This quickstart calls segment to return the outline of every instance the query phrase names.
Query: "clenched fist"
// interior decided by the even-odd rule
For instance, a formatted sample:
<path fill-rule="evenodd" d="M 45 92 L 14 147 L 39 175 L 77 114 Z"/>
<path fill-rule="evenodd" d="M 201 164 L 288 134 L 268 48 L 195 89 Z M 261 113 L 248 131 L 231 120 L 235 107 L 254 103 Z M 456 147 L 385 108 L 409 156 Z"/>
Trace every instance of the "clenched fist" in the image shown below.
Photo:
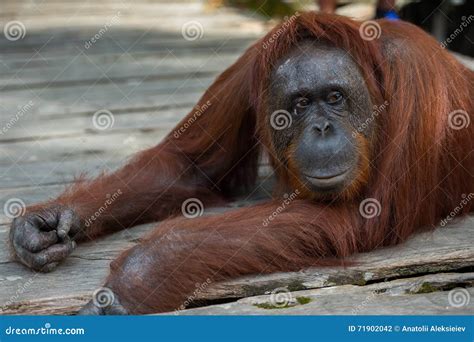
<path fill-rule="evenodd" d="M 64 206 L 58 205 L 52 206 L 37 210 L 26 214 L 13 220 L 10 232 L 10 240 L 17 256 L 24 264 L 35 270 L 45 272 L 51 271 L 75 249 L 76 243 L 71 239 L 81 230 L 81 220 L 73 210 Z"/>

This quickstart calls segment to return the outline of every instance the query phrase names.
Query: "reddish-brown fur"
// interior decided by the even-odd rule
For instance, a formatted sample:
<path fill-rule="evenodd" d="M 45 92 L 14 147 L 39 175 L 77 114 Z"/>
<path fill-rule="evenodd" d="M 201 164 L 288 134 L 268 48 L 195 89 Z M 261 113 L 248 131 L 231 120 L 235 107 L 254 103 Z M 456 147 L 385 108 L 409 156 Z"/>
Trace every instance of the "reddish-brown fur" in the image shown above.
<path fill-rule="evenodd" d="M 330 264 L 356 253 L 402 242 L 416 231 L 432 228 L 458 205 L 463 195 L 474 192 L 474 124 L 460 130 L 452 130 L 448 123 L 448 113 L 460 109 L 466 111 L 473 122 L 474 98 L 474 74 L 458 62 L 433 39 L 414 26 L 399 22 L 378 21 L 383 31 L 379 40 L 364 41 L 359 34 L 359 23 L 343 17 L 304 13 L 286 26 L 273 44 L 264 49 L 261 45 L 282 27 L 278 27 L 250 47 L 237 62 L 221 74 L 199 101 L 200 108 L 209 101 L 211 105 L 181 134 L 170 134 L 161 144 L 138 155 L 121 170 L 89 182 L 81 182 L 54 201 L 71 207 L 84 219 L 102 206 L 106 195 L 121 189 L 123 194 L 81 236 L 85 239 L 146 222 L 163 219 L 178 213 L 184 199 L 198 197 L 206 208 L 227 198 L 238 185 L 254 185 L 259 155 L 263 149 L 269 154 L 280 183 L 278 188 L 289 193 L 291 173 L 274 158 L 267 112 L 266 94 L 271 67 L 301 40 L 310 37 L 347 51 L 358 64 L 365 78 L 374 104 L 390 103 L 376 118 L 375 136 L 370 140 L 365 153 L 369 167 L 361 171 L 361 182 L 348 196 L 332 202 L 318 202 L 304 197 L 305 191 L 267 224 L 263 222 L 283 203 L 278 199 L 260 205 L 214 216 L 191 219 L 178 218 L 161 223 L 143 242 L 120 256 L 111 266 L 111 273 L 106 282 L 130 313 L 145 313 L 178 309 L 199 283 L 220 281 L 244 275 L 295 270 L 314 265 Z M 367 220 L 359 214 L 359 203 L 366 198 L 376 198 L 382 205 L 380 215 Z M 177 128 L 195 115 L 193 109 Z M 473 207 L 469 204 L 463 207 L 462 214 L 468 213 Z"/>

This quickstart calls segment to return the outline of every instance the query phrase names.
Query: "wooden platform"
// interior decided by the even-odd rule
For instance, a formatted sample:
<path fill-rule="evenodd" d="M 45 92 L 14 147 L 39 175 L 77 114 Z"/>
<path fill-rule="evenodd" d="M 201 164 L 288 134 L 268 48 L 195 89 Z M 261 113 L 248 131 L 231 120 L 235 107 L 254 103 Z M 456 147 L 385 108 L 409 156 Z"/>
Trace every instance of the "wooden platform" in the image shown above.
<path fill-rule="evenodd" d="M 86 171 L 92 176 L 103 170 L 112 171 L 136 151 L 156 144 L 190 109 L 217 74 L 233 62 L 251 42 L 265 32 L 265 25 L 258 18 L 229 9 L 211 10 L 200 0 L 163 1 L 135 1 L 133 8 L 118 0 L 89 1 L 57 0 L 27 1 L 3 0 L 0 9 L 2 24 L 18 19 L 26 29 L 23 39 L 12 41 L 0 35 L 0 209 L 10 200 L 19 199 L 27 205 L 55 196 L 81 172 Z M 434 232 L 417 236 L 405 245 L 357 256 L 358 264 L 349 268 L 317 269 L 260 277 L 250 277 L 212 286 L 198 294 L 202 308 L 180 311 L 181 314 L 472 314 L 474 299 L 474 216 Z M 123 249 L 133 245 L 152 225 L 146 225 L 127 230 L 79 247 L 55 272 L 48 274 L 34 273 L 11 260 L 7 243 L 9 218 L 0 212 L 0 312 L 4 314 L 74 314 L 101 284 L 108 270 L 108 264 Z M 103 108 L 114 115 L 114 126 L 104 131 L 94 129 L 92 115 Z M 195 40 L 183 39 L 182 26 L 196 20 L 202 27 L 202 37 Z M 453 289 L 470 299 L 459 307 L 452 304 Z M 239 206 L 262 199 L 262 193 L 232 205 Z M 282 293 L 287 304 L 274 306 L 275 293 Z M 97 41 L 87 48 L 85 44 L 106 28 Z M 230 208 L 215 208 L 220 211 Z"/>

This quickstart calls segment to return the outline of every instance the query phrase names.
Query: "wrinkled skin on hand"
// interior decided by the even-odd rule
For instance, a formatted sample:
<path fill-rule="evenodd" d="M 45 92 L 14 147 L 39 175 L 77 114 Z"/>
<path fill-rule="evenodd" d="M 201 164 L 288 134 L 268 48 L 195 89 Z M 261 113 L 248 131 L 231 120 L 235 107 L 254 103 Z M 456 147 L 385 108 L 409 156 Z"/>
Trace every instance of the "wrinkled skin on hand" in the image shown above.
<path fill-rule="evenodd" d="M 59 263 L 65 259 L 76 248 L 76 243 L 73 239 L 81 229 L 81 221 L 77 214 L 71 209 L 67 207 L 59 205 L 52 206 L 35 210 L 13 220 L 10 232 L 10 240 L 16 255 L 20 261 L 32 269 L 43 272 L 49 272 L 55 269 Z"/>

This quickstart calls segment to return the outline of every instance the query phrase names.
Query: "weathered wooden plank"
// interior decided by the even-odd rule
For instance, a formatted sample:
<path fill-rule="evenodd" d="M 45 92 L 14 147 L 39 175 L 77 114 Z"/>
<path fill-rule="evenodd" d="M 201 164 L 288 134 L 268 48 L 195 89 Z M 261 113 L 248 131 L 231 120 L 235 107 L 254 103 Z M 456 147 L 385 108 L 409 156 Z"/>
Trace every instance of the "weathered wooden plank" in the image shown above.
<path fill-rule="evenodd" d="M 203 74 L 216 74 L 223 70 L 239 57 L 235 52 L 209 56 L 208 54 L 189 58 L 179 58 L 174 55 L 160 57 L 147 57 L 140 61 L 118 61 L 112 64 L 103 61 L 98 63 L 92 60 L 84 59 L 77 61 L 70 67 L 52 65 L 48 67 L 38 68 L 13 69 L 9 72 L 1 72 L 0 77 L 0 91 L 11 91 L 16 89 L 50 87 L 64 87 L 76 85 L 80 82 L 92 84 L 96 82 L 105 83 L 119 83 L 134 82 L 138 79 L 158 80 L 162 79 L 163 81 L 175 78 L 187 79 L 196 73 Z"/>
<path fill-rule="evenodd" d="M 96 159 L 88 159 L 87 162 L 82 162 L 75 159 L 71 160 L 64 160 L 59 163 L 56 161 L 16 164 L 6 165 L 0 166 L 0 189 L 19 189 L 23 187 L 29 188 L 31 192 L 35 192 L 35 187 L 47 185 L 57 185 L 70 183 L 78 176 L 85 173 L 89 177 L 93 177 L 105 171 L 110 171 L 125 163 L 126 159 L 112 160 L 108 159 L 106 165 L 102 160 Z"/>
<path fill-rule="evenodd" d="M 8 224 L 11 220 L 11 218 L 7 217 L 3 209 L 6 202 L 13 199 L 16 201 L 20 200 L 22 202 L 27 206 L 37 203 L 52 199 L 58 196 L 61 192 L 65 190 L 67 184 L 57 184 L 53 185 L 43 185 L 33 186 L 24 188 L 20 188 L 0 189 L 0 208 L 2 209 L 0 212 L 0 224 Z"/>
<path fill-rule="evenodd" d="M 184 11 L 180 16 L 169 16 L 163 15 L 158 22 L 156 19 L 156 13 L 147 13 L 143 12 L 143 16 L 133 12 L 134 8 L 129 7 L 130 11 L 124 12 L 124 14 L 132 13 L 135 15 L 125 15 L 118 21 L 116 25 L 131 27 L 155 28 L 157 27 L 166 28 L 166 25 L 181 23 L 192 19 L 200 21 L 205 26 L 217 29 L 221 25 L 227 28 L 235 26 L 243 19 L 241 15 L 231 10 L 227 10 L 203 12 L 197 14 L 190 11 L 189 14 Z M 38 30 L 44 28 L 52 28 L 70 25 L 76 27 L 96 25 L 104 25 L 107 19 L 102 13 L 94 13 L 86 10 L 82 11 L 78 10 L 74 15 L 65 16 L 57 15 L 48 15 L 48 21 L 44 22 L 44 17 L 40 15 L 41 11 L 20 13 L 19 17 L 25 25 L 33 30 Z M 117 8 L 115 12 L 113 8 L 109 13 L 112 15 L 124 8 Z M 48 6 L 36 7 L 41 10 L 48 11 Z"/>
<path fill-rule="evenodd" d="M 48 108 L 39 107 L 35 105 L 37 103 L 32 100 L 32 104 L 28 103 L 25 106 L 15 110 L 10 110 L 0 107 L 0 112 L 2 116 L 2 131 L 4 135 L 21 123 L 27 120 L 48 120 L 61 119 L 65 117 L 81 117 L 79 116 L 91 117 L 98 110 L 107 108 L 84 102 L 78 104 L 75 108 L 70 108 L 66 111 L 61 112 L 57 110 L 53 103 L 49 104 Z M 145 97 L 136 96 L 132 98 L 131 106 L 109 103 L 108 109 L 113 115 L 130 114 L 148 112 L 160 113 L 174 107 L 178 111 L 182 108 L 190 108 L 194 106 L 202 95 L 202 91 L 195 91 L 182 89 L 179 94 L 180 101 L 177 100 L 178 94 L 169 95 L 165 94 L 157 95 L 154 97 L 149 96 Z"/>
<path fill-rule="evenodd" d="M 101 62 L 107 62 L 111 64 L 116 61 L 130 62 L 144 60 L 148 60 L 152 58 L 163 58 L 167 56 L 171 53 L 179 59 L 184 58 L 192 52 L 197 58 L 217 52 L 220 54 L 232 53 L 237 54 L 243 51 L 255 38 L 237 39 L 233 39 L 222 42 L 222 39 L 210 39 L 200 43 L 190 42 L 183 43 L 175 37 L 170 43 L 164 42 L 159 38 L 150 39 L 149 43 L 138 44 L 138 47 L 133 46 L 133 39 L 122 43 L 124 46 L 120 49 L 112 44 L 110 39 L 101 40 L 92 48 L 85 50 L 84 46 L 84 42 L 79 42 L 75 45 L 71 44 L 65 45 L 61 48 L 53 49 L 47 45 L 42 48 L 28 45 L 19 45 L 15 47 L 8 45 L 9 49 L 4 49 L 3 53 L 0 53 L 0 71 L 5 72 L 12 71 L 16 72 L 20 69 L 33 69 L 53 66 L 66 67 L 74 56 L 78 63 L 82 63 L 92 61 L 99 66 Z M 124 53 L 123 49 L 128 47 L 134 47 L 131 51 Z M 41 57 L 36 53 L 41 48 Z M 91 37 L 95 34 L 92 31 Z M 141 37 L 136 37 L 135 40 L 139 39 Z"/>
<path fill-rule="evenodd" d="M 266 295 L 241 299 L 235 302 L 186 310 L 177 311 L 173 313 L 180 315 L 414 315 L 471 315 L 474 309 L 474 277 L 474 273 L 438 273 L 438 274 L 388 281 L 365 286 L 350 285 L 336 286 L 313 290 L 290 292 L 283 288 L 279 289 L 278 295 Z M 452 298 L 456 292 L 460 296 L 455 302 Z M 40 305 L 39 310 L 44 309 Z"/>
<path fill-rule="evenodd" d="M 205 36 L 224 39 L 246 35 L 256 37 L 256 30 L 259 34 L 263 34 L 264 30 L 261 24 L 250 21 L 242 20 L 242 17 L 230 13 L 222 16 L 217 16 L 211 13 L 206 15 L 196 16 L 174 16 L 164 17 L 159 20 L 152 16 L 142 18 L 130 16 L 119 17 L 117 24 L 110 28 L 110 30 L 119 31 L 121 27 L 127 30 L 141 30 L 143 33 L 148 32 L 167 32 L 176 37 L 180 36 L 183 25 L 191 21 L 199 22 L 202 31 Z M 78 15 L 67 18 L 59 17 L 49 17 L 46 23 L 43 17 L 20 17 L 21 21 L 32 38 L 34 31 L 48 30 L 51 34 L 54 38 L 54 33 L 68 27 L 74 27 L 74 30 L 91 32 L 91 37 L 99 31 L 108 22 L 101 16 L 96 17 L 89 15 Z M 9 45 L 7 40 L 2 37 L 3 55 L 12 52 L 16 53 L 21 51 L 26 52 L 21 43 L 11 42 Z M 63 53 L 74 51 L 71 49 L 63 49 Z M 183 37 L 183 47 L 187 42 Z M 109 20 L 113 20 L 112 16 Z"/>
<path fill-rule="evenodd" d="M 183 3 L 147 2 L 138 2 L 134 1 L 132 6 L 127 2 L 122 2 L 118 1 L 112 2 L 68 2 L 63 1 L 59 2 L 49 2 L 41 1 L 41 3 L 25 2 L 8 2 L 2 1 L 2 6 L 0 9 L 0 17 L 21 16 L 19 17 L 39 16 L 48 17 L 61 15 L 67 17 L 73 13 L 86 14 L 105 17 L 109 15 L 115 15 L 119 9 L 123 15 L 153 15 L 156 17 L 157 12 L 161 16 L 174 15 L 178 12 L 187 15 L 200 14 L 205 10 L 205 5 L 204 1 L 196 1 L 190 1 L 183 7 Z"/>
<path fill-rule="evenodd" d="M 82 97 L 79 92 L 75 99 L 70 95 L 68 96 L 74 103 L 67 103 L 63 101 L 55 101 L 51 96 L 38 98 L 33 94 L 29 94 L 21 96 L 17 93 L 13 96 L 7 98 L 1 109 L 2 121 L 2 129 L 9 130 L 23 120 L 27 120 L 32 117 L 46 120 L 55 117 L 65 116 L 71 114 L 93 115 L 97 111 L 103 109 L 109 110 L 112 114 L 129 112 L 134 113 L 139 111 L 160 110 L 169 108 L 173 106 L 179 108 L 185 105 L 194 105 L 202 95 L 203 90 L 209 84 L 201 84 L 195 83 L 190 85 L 183 84 L 179 90 L 164 90 L 165 93 L 156 93 L 151 86 L 141 85 L 136 89 L 130 86 L 129 90 L 133 91 L 125 99 L 123 93 L 112 85 L 109 88 L 108 97 L 101 98 L 93 93 L 92 89 L 87 90 Z M 73 93 L 77 88 L 69 90 Z M 97 92 L 101 87 L 96 87 Z M 30 108 L 25 110 L 21 108 Z"/>
<path fill-rule="evenodd" d="M 18 116 L 14 123 L 31 116 L 90 111 L 94 112 L 104 108 L 109 110 L 129 108 L 141 108 L 151 106 L 189 103 L 197 97 L 196 93 L 202 94 L 214 79 L 216 75 L 196 75 L 186 79 L 156 80 L 137 79 L 132 82 L 122 83 L 94 84 L 63 88 L 47 88 L 39 90 L 36 89 L 17 91 L 4 97 L 1 105 L 2 121 L 5 120 L 2 126 L 7 124 L 12 117 Z M 190 99 L 186 98 L 189 93 Z"/>
<path fill-rule="evenodd" d="M 127 103 L 132 100 L 126 98 L 136 96 L 140 91 L 150 92 L 154 91 L 155 95 L 164 94 L 172 94 L 183 89 L 204 91 L 210 83 L 216 77 L 216 72 L 198 72 L 171 77 L 169 78 L 165 76 L 161 77 L 159 75 L 155 78 L 145 76 L 128 78 L 124 80 L 100 82 L 103 76 L 97 69 L 98 76 L 95 81 L 85 84 L 79 81 L 75 85 L 72 81 L 66 87 L 44 86 L 39 89 L 14 89 L 14 93 L 9 93 L 5 102 L 1 104 L 6 110 L 11 109 L 17 109 L 19 105 L 26 104 L 31 100 L 44 101 L 54 101 L 54 95 L 65 97 L 64 101 L 56 98 L 56 102 L 65 103 L 69 101 L 77 102 L 82 99 L 99 103 L 100 94 L 95 93 L 99 91 L 110 101 L 112 98 L 121 103 Z M 34 104 L 40 106 L 42 102 Z M 189 78 L 181 78 L 185 75 Z M 69 89 L 69 87 L 74 87 L 74 89 Z"/>
<path fill-rule="evenodd" d="M 143 60 L 145 65 L 152 59 L 157 60 L 167 58 L 172 53 L 179 61 L 185 55 L 192 51 L 198 54 L 198 59 L 201 55 L 204 59 L 206 54 L 213 53 L 208 47 L 197 47 L 182 52 L 168 49 L 165 51 L 156 51 L 156 48 L 149 51 L 126 54 L 119 52 L 104 53 L 93 55 L 88 52 L 87 55 L 79 53 L 75 47 L 72 56 L 60 56 L 56 53 L 53 58 L 43 59 L 33 58 L 33 53 L 27 55 L 22 59 L 16 58 L 10 61 L 5 59 L 4 57 L 0 57 L 0 72 L 10 73 L 14 75 L 18 70 L 36 70 L 39 68 L 46 68 L 55 65 L 63 69 L 69 68 L 71 59 L 75 58 L 75 63 L 84 64 L 92 62 L 100 67 L 104 70 L 108 68 L 106 62 L 112 64 L 116 61 L 122 63 L 137 61 Z M 219 52 L 239 55 L 244 49 L 241 44 L 231 49 L 219 50 Z M 197 71 L 194 67 L 192 71 Z M 102 62 L 103 67 L 101 67 L 101 60 Z"/>
<path fill-rule="evenodd" d="M 170 129 L 165 127 L 147 130 L 127 130 L 127 132 L 122 132 L 107 134 L 82 135 L 70 137 L 61 137 L 44 140 L 30 141 L 2 144 L 0 146 L 0 164 L 7 165 L 14 163 L 32 162 L 54 160 L 58 161 L 75 159 L 79 162 L 92 158 L 97 158 L 103 160 L 104 164 L 110 159 L 124 158 L 142 149 L 153 146 L 160 142 L 162 138 L 168 134 Z M 140 140 L 133 137 L 136 133 L 140 133 Z"/>
<path fill-rule="evenodd" d="M 385 279 L 391 279 L 437 272 L 452 272 L 474 265 L 474 217 L 469 217 L 448 227 L 417 235 L 406 243 L 392 248 L 382 249 L 354 257 L 358 264 L 350 267 L 320 268 L 311 269 L 300 272 L 251 277 L 247 277 L 223 284 L 212 284 L 203 292 L 198 294 L 198 299 L 205 300 L 225 299 L 233 300 L 247 296 L 261 295 L 280 287 L 285 287 L 292 291 L 328 287 L 347 284 L 362 285 L 367 282 L 379 282 Z M 145 225 L 82 245 L 55 272 L 47 274 L 36 274 L 17 264 L 9 261 L 4 252 L 0 264 L 0 304 L 6 314 L 33 312 L 57 314 L 72 313 L 91 296 L 91 294 L 100 284 L 108 270 L 107 264 L 123 249 L 132 245 L 144 233 L 150 229 L 150 225 Z M 5 227 L 0 233 L 0 241 L 4 241 L 7 233 Z M 338 303 L 337 296 L 328 298 L 327 303 Z M 353 304 L 362 302 L 360 297 L 355 297 Z M 0 251 L 6 250 L 6 246 L 0 246 Z M 71 304 L 65 308 L 65 300 Z M 37 295 L 39 288 L 42 292 L 41 296 Z M 388 305 L 388 301 L 384 301 L 381 305 Z M 423 302 L 416 302 L 423 308 Z M 333 306 L 339 308 L 343 304 Z M 354 286 L 347 289 L 359 288 Z"/>
<path fill-rule="evenodd" d="M 112 133 L 123 133 L 129 131 L 131 135 L 136 130 L 165 129 L 172 130 L 175 126 L 193 107 L 188 105 L 171 110 L 163 110 L 139 111 L 131 113 L 112 113 L 114 120 L 113 125 L 105 130 L 101 131 L 97 129 L 94 125 L 93 113 L 71 113 L 66 116 L 58 116 L 46 119 L 25 115 L 28 117 L 19 121 L 10 129 L 6 130 L 4 134 L 0 135 L 0 142 L 11 143 L 26 141 L 42 140 L 91 134 L 100 134 L 105 138 Z"/>

